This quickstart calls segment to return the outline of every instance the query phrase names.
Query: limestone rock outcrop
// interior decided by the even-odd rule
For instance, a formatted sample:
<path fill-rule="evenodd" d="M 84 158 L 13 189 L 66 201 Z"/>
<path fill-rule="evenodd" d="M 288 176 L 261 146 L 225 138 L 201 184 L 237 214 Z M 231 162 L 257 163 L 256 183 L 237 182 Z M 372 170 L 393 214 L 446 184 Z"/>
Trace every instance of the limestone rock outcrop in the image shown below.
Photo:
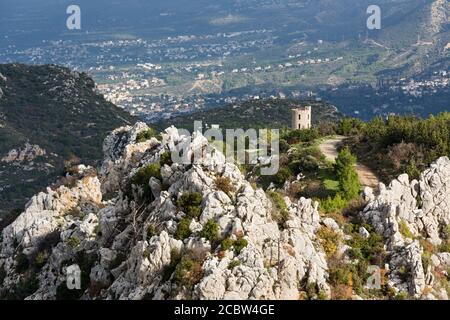
<path fill-rule="evenodd" d="M 338 256 L 348 265 L 358 263 L 350 253 L 352 236 L 370 242 L 374 231 L 382 236 L 386 254 L 385 266 L 387 285 L 398 293 L 403 292 L 422 299 L 446 299 L 446 291 L 437 283 L 438 272 L 450 267 L 450 256 L 444 252 L 425 252 L 424 241 L 436 247 L 445 241 L 442 231 L 450 223 L 450 160 L 445 157 L 438 160 L 416 180 L 410 181 L 407 175 L 401 175 L 388 186 L 381 184 L 378 193 L 367 187 L 362 194 L 368 205 L 359 214 L 363 222 L 351 235 L 331 217 L 321 217 L 317 202 L 303 197 L 295 201 L 285 196 L 283 218 L 279 219 L 279 209 L 267 193 L 248 182 L 236 165 L 226 162 L 223 154 L 211 146 L 206 138 L 199 133 L 189 137 L 172 126 L 159 136 L 137 143 L 139 134 L 150 130 L 144 123 L 115 129 L 104 141 L 104 159 L 98 174 L 92 168 L 81 166 L 64 178 L 63 184 L 33 197 L 22 214 L 1 232 L 0 257 L 0 297 L 19 299 L 300 299 L 307 292 L 308 298 L 331 297 L 333 288 L 330 284 L 330 257 L 326 255 L 319 234 L 325 230 L 341 242 L 335 247 Z M 68 289 L 68 280 L 74 277 L 73 271 L 79 271 L 79 288 Z M 172 161 L 183 145 L 183 159 L 190 159 L 188 163 Z M 350 296 L 356 299 L 364 298 L 352 292 Z"/>
<path fill-rule="evenodd" d="M 137 134 L 149 129 L 145 124 L 139 123 L 134 126 L 120 128 L 114 131 L 105 139 L 104 148 L 105 158 L 98 177 L 81 173 L 75 182 L 35 196 L 15 222 L 3 230 L 0 257 L 0 267 L 4 272 L 3 289 L 15 293 L 19 298 L 34 299 L 55 299 L 72 295 L 85 299 L 179 299 L 183 298 L 206 299 L 298 299 L 305 283 L 316 286 L 318 291 L 329 295 L 328 269 L 325 255 L 315 235 L 321 220 L 318 210 L 318 204 L 309 199 L 300 198 L 296 203 L 285 199 L 288 207 L 288 216 L 282 229 L 273 217 L 274 207 L 263 190 L 253 188 L 234 164 L 227 163 L 222 153 L 209 147 L 208 141 L 200 134 L 195 134 L 193 138 L 181 135 L 176 128 L 169 128 L 162 134 L 160 142 L 155 138 L 140 143 L 136 142 Z M 201 194 L 200 213 L 188 224 L 189 236 L 179 237 L 177 233 L 187 216 L 177 201 L 184 193 L 195 193 Z M 187 145 L 188 159 L 194 154 L 202 155 L 190 164 L 162 163 L 163 156 L 181 144 Z M 137 186 L 131 183 L 133 176 L 150 164 L 160 164 L 158 176 L 149 178 L 147 184 L 149 193 L 145 193 L 146 185 Z M 80 266 L 82 282 L 80 291 L 67 291 L 66 282 L 72 265 Z M 227 246 L 216 239 L 206 239 L 202 231 L 213 222 L 218 227 L 218 239 L 228 239 L 232 245 Z M 233 191 L 222 191 L 215 182 L 218 177 L 226 178 L 233 187 Z M 25 293 L 17 288 L 17 282 L 30 281 L 32 277 L 34 288 Z M 24 261 L 33 266 L 33 274 L 23 268 Z"/>
<path fill-rule="evenodd" d="M 427 285 L 425 276 L 428 272 L 423 268 L 422 261 L 423 249 L 417 238 L 421 238 L 427 241 L 432 245 L 439 246 L 444 240 L 443 230 L 447 229 L 450 221 L 450 160 L 446 157 L 442 157 L 432 164 L 430 168 L 423 172 L 418 180 L 410 180 L 407 174 L 401 175 L 388 186 L 380 184 L 378 196 L 374 196 L 372 190 L 366 188 L 363 198 L 371 200 L 361 214 L 362 218 L 373 226 L 378 233 L 384 236 L 386 246 L 389 254 L 389 278 L 391 285 L 399 291 L 405 291 L 417 297 L 421 296 Z M 435 256 L 436 263 L 441 260 Z M 405 282 L 405 272 L 407 272 L 407 278 Z"/>

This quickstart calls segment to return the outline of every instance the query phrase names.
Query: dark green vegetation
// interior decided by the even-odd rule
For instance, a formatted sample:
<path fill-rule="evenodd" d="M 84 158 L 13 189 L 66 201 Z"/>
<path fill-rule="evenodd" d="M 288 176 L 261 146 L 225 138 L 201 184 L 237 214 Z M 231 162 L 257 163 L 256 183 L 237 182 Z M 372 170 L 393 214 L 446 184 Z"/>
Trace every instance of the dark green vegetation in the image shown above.
<path fill-rule="evenodd" d="M 72 72 L 68 69 L 51 65 L 37 66 L 28 66 L 16 64 L 0 65 L 0 73 L 7 79 L 0 78 L 0 88 L 4 95 L 0 99 L 0 160 L 12 149 L 22 149 L 27 141 L 33 145 L 38 145 L 46 151 L 46 155 L 37 158 L 31 163 L 27 161 L 14 165 L 10 163 L 0 162 L 0 201 L 0 214 L 15 208 L 22 208 L 28 198 L 53 182 L 57 176 L 63 174 L 64 162 L 94 164 L 102 158 L 102 143 L 107 133 L 119 126 L 134 121 L 130 115 L 103 99 L 95 90 L 95 84 L 91 78 L 85 74 Z M 24 170 L 23 166 L 29 166 L 32 170 Z"/>
<path fill-rule="evenodd" d="M 200 234 L 201 237 L 206 239 L 212 242 L 218 239 L 219 232 L 220 228 L 218 224 L 218 223 L 211 219 L 212 220 L 208 220 L 206 224 L 204 226 Z"/>
<path fill-rule="evenodd" d="M 197 219 L 201 216 L 201 212 L 202 194 L 194 192 L 192 193 L 187 192 L 182 194 L 176 202 L 179 210 L 183 211 L 186 215 L 179 223 L 175 234 L 175 238 L 182 240 L 188 238 L 191 234 L 190 225 L 193 219 Z M 209 230 L 204 230 L 207 235 L 212 237 L 214 235 L 210 232 L 214 231 L 210 227 Z M 210 223 L 214 223 L 214 221 L 210 221 Z"/>
<path fill-rule="evenodd" d="M 149 140 L 154 137 L 156 138 L 157 136 L 157 134 L 155 130 L 151 128 L 147 130 L 142 132 L 138 133 L 136 140 L 137 143 L 145 142 L 145 141 Z"/>
<path fill-rule="evenodd" d="M 202 121 L 203 125 L 208 124 L 218 124 L 222 128 L 227 129 L 240 128 L 244 129 L 253 128 L 257 129 L 264 128 L 282 128 L 289 127 L 291 123 L 291 109 L 302 106 L 308 105 L 312 105 L 312 123 L 317 125 L 321 123 L 335 122 L 344 116 L 333 106 L 329 104 L 315 101 L 292 100 L 268 99 L 266 100 L 245 102 L 237 106 L 231 105 L 221 108 L 209 109 L 186 115 L 180 116 L 154 124 L 157 129 L 162 130 L 171 125 L 181 128 L 185 128 L 189 130 L 193 130 L 194 121 Z"/>
<path fill-rule="evenodd" d="M 138 186 L 142 189 L 144 199 L 151 199 L 152 195 L 151 190 L 149 185 L 149 181 L 151 177 L 161 180 L 161 172 L 160 174 L 161 166 L 159 163 L 152 163 L 141 168 L 135 173 L 131 180 L 131 184 Z"/>
<path fill-rule="evenodd" d="M 200 216 L 201 212 L 202 195 L 199 193 L 194 193 L 183 193 L 177 201 L 177 204 L 179 207 L 188 217 L 193 218 L 197 218 Z"/>
<path fill-rule="evenodd" d="M 341 127 L 342 133 L 351 137 L 347 142 L 349 146 L 362 162 L 376 171 L 379 176 L 384 182 L 388 182 L 402 173 L 407 173 L 413 178 L 417 178 L 420 172 L 441 156 L 450 156 L 450 113 L 446 112 L 424 119 L 408 116 L 390 116 L 387 120 L 380 118 L 376 118 L 366 123 L 355 119 L 347 119 L 342 122 Z"/>

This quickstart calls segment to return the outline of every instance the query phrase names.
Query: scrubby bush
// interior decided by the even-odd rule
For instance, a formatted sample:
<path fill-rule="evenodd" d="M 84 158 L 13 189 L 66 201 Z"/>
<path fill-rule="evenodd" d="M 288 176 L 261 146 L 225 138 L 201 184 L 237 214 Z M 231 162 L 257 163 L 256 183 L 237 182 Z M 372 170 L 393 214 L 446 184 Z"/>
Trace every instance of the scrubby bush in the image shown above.
<path fill-rule="evenodd" d="M 150 129 L 138 133 L 136 138 L 136 142 L 139 143 L 141 143 L 151 139 L 152 138 L 157 136 L 157 134 L 155 130 L 151 128 L 148 128 Z"/>
<path fill-rule="evenodd" d="M 274 205 L 276 209 L 273 215 L 274 220 L 277 221 L 278 225 L 282 228 L 284 226 L 287 220 L 289 220 L 289 213 L 288 208 L 283 198 L 278 192 L 273 191 L 269 191 L 267 192 Z"/>
<path fill-rule="evenodd" d="M 359 234 L 360 225 L 354 225 L 354 228 L 351 240 L 348 241 L 348 245 L 352 248 L 350 251 L 350 256 L 354 259 L 361 261 L 368 262 L 366 264 L 383 265 L 386 253 L 384 249 L 384 244 L 383 237 L 375 232 L 371 226 L 366 224 L 362 225 L 369 231 L 370 236 L 367 238 L 365 238 Z"/>
<path fill-rule="evenodd" d="M 179 223 L 175 234 L 175 238 L 179 240 L 183 240 L 187 238 L 191 235 L 190 225 L 192 221 L 192 218 L 183 218 Z"/>
<path fill-rule="evenodd" d="M 143 191 L 144 198 L 148 199 L 152 199 L 152 194 L 151 189 L 149 185 L 150 178 L 154 177 L 155 178 L 160 180 L 162 179 L 160 171 L 161 167 L 159 163 L 152 163 L 141 168 L 135 173 L 131 180 L 131 183 L 141 187 Z"/>
<path fill-rule="evenodd" d="M 289 168 L 292 173 L 296 175 L 300 173 L 311 172 L 315 172 L 318 170 L 319 166 L 319 162 L 314 156 L 310 155 L 300 156 L 297 160 L 292 161 L 289 165 Z"/>
<path fill-rule="evenodd" d="M 401 220 L 399 223 L 399 231 L 404 237 L 408 238 L 413 239 L 414 237 L 413 233 L 411 232 L 408 226 L 404 220 Z"/>
<path fill-rule="evenodd" d="M 197 218 L 200 216 L 201 212 L 202 195 L 199 193 L 193 192 L 195 193 L 185 193 L 181 195 L 177 202 L 178 207 L 190 217 L 193 218 Z"/>
<path fill-rule="evenodd" d="M 207 221 L 207 222 L 204 226 L 201 232 L 200 231 L 200 236 L 212 242 L 218 239 L 219 227 L 218 223 L 211 219 Z"/>
<path fill-rule="evenodd" d="M 409 300 L 410 298 L 408 294 L 409 293 L 407 293 L 403 291 L 399 292 L 396 296 L 395 294 L 394 300 Z"/>
<path fill-rule="evenodd" d="M 280 187 L 284 185 L 284 184 L 292 175 L 291 171 L 287 168 L 280 168 L 278 172 L 274 177 L 273 181 L 276 185 Z"/>
<path fill-rule="evenodd" d="M 169 265 L 165 267 L 163 272 L 162 281 L 164 282 L 168 281 L 174 272 L 177 266 L 180 262 L 182 257 L 180 251 L 176 249 L 172 249 L 171 254 L 171 260 Z"/>
<path fill-rule="evenodd" d="M 160 166 L 163 167 L 165 165 L 171 166 L 173 164 L 171 152 L 163 152 L 165 153 L 161 154 L 159 164 L 160 162 Z"/>
<path fill-rule="evenodd" d="M 245 239 L 241 237 L 234 242 L 233 246 L 237 254 L 240 254 L 243 249 L 248 246 L 248 241 Z"/>
<path fill-rule="evenodd" d="M 217 189 L 227 194 L 227 195 L 231 195 L 235 190 L 235 188 L 232 183 L 229 177 L 217 177 L 215 180 L 215 185 Z"/>
<path fill-rule="evenodd" d="M 322 200 L 320 200 L 320 208 L 322 212 L 327 213 L 333 213 L 340 212 L 348 205 L 348 201 L 342 197 L 340 193 L 339 193 L 332 197 L 330 196 Z"/>
<path fill-rule="evenodd" d="M 41 269 L 46 263 L 48 259 L 48 253 L 45 251 L 38 253 L 35 258 L 34 262 L 34 266 L 39 269 Z"/>
<path fill-rule="evenodd" d="M 327 300 L 328 298 L 325 292 L 319 289 L 318 285 L 315 283 L 309 282 L 311 283 L 307 283 L 305 288 L 306 298 L 309 300 Z"/>
<path fill-rule="evenodd" d="M 342 135 L 353 135 L 357 134 L 362 131 L 365 125 L 363 121 L 359 119 L 351 118 L 346 118 L 341 120 L 338 126 L 338 133 Z"/>
<path fill-rule="evenodd" d="M 330 283 L 333 288 L 332 293 L 332 299 L 340 300 L 345 299 L 350 299 L 354 290 L 357 294 L 361 294 L 363 291 L 363 287 L 367 280 L 369 275 L 367 272 L 368 265 L 364 263 L 352 264 L 347 264 L 342 261 L 332 260 L 329 264 L 329 279 Z"/>
<path fill-rule="evenodd" d="M 439 247 L 439 251 L 442 252 L 450 252 L 450 241 L 448 240 L 443 242 L 442 243 Z"/>
<path fill-rule="evenodd" d="M 67 245 L 72 248 L 76 248 L 80 245 L 81 241 L 77 236 L 74 236 L 70 237 L 67 241 Z"/>
<path fill-rule="evenodd" d="M 285 140 L 290 144 L 296 144 L 300 142 L 311 142 L 319 138 L 320 137 L 319 133 L 317 129 L 313 128 L 314 129 L 295 130 L 291 130 L 284 132 L 281 138 Z"/>
<path fill-rule="evenodd" d="M 146 238 L 148 242 L 153 236 L 154 236 L 158 234 L 157 228 L 152 224 L 151 224 L 147 226 L 146 233 Z"/>
<path fill-rule="evenodd" d="M 436 248 L 432 243 L 427 240 L 423 238 L 420 238 L 419 241 L 423 249 L 422 256 L 422 261 L 423 269 L 427 271 L 428 266 L 432 265 L 432 263 L 431 256 L 436 252 Z"/>
<path fill-rule="evenodd" d="M 281 154 L 286 153 L 290 148 L 290 144 L 284 139 L 280 139 L 279 142 L 279 150 Z"/>
<path fill-rule="evenodd" d="M 202 264 L 204 259 L 200 257 L 197 257 L 192 254 L 185 254 L 181 259 L 175 269 L 173 276 L 174 281 L 179 285 L 191 288 L 200 281 L 203 275 Z"/>
<path fill-rule="evenodd" d="M 322 226 L 317 230 L 316 234 L 323 248 L 325 253 L 329 258 L 335 255 L 336 252 L 342 239 L 341 235 L 334 230 L 330 228 L 323 226 Z"/>
<path fill-rule="evenodd" d="M 143 254 L 143 258 L 148 259 L 146 260 L 150 260 L 151 253 L 147 250 L 144 250 Z"/>
<path fill-rule="evenodd" d="M 231 238 L 228 237 L 224 239 L 221 243 L 221 250 L 224 251 L 228 250 L 233 246 L 234 242 Z"/>
<path fill-rule="evenodd" d="M 230 270 L 232 270 L 236 267 L 242 264 L 241 263 L 239 260 L 234 260 L 230 262 L 228 266 L 229 271 Z"/>
<path fill-rule="evenodd" d="M 356 157 L 351 153 L 349 148 L 345 147 L 338 155 L 335 165 L 335 169 L 336 175 L 338 179 L 342 195 L 345 199 L 350 200 L 355 198 L 360 194 L 361 186 L 359 180 L 358 175 L 355 168 L 356 162 Z"/>

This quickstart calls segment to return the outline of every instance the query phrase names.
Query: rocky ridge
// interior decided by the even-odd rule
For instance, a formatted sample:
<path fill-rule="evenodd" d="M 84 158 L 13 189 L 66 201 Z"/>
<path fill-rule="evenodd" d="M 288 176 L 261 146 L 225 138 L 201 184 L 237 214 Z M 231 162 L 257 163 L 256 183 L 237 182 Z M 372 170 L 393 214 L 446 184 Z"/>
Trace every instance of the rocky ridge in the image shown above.
<path fill-rule="evenodd" d="M 98 175 L 90 168 L 81 166 L 69 176 L 66 184 L 34 196 L 20 216 L 2 231 L 0 258 L 0 296 L 15 299 L 268 299 L 330 298 L 331 291 L 328 259 L 317 233 L 320 228 L 326 227 L 348 237 L 333 219 L 319 215 L 317 202 L 303 198 L 293 201 L 285 196 L 286 212 L 282 225 L 276 218 L 276 208 L 264 191 L 251 185 L 234 164 L 226 163 L 222 153 L 209 147 L 207 139 L 198 133 L 192 137 L 181 136 L 176 128 L 170 127 L 163 132 L 160 139 L 154 138 L 137 144 L 137 135 L 149 129 L 143 122 L 114 130 L 106 139 L 103 146 L 105 157 Z M 386 266 L 389 286 L 396 292 L 405 291 L 418 298 L 447 299 L 445 290 L 434 282 L 434 270 L 450 265 L 450 254 L 440 253 L 431 255 L 431 263 L 425 268 L 422 262 L 422 243 L 402 235 L 400 225 L 407 225 L 413 237 L 422 235 L 435 245 L 444 241 L 439 229 L 449 224 L 450 160 L 442 157 L 416 181 L 409 182 L 408 176 L 402 175 L 389 186 L 380 185 L 380 195 L 374 195 L 372 190 L 366 188 L 364 195 L 368 203 L 361 215 L 383 238 L 388 257 Z M 164 160 L 181 142 L 189 145 L 188 154 L 199 153 L 203 156 L 188 166 Z M 66 290 L 67 268 L 75 264 L 81 268 L 81 290 Z M 179 201 L 187 194 L 200 194 L 201 200 L 197 217 L 189 218 L 194 205 L 184 206 Z M 151 177 L 147 176 L 144 184 L 137 183 L 136 177 L 149 168 L 156 168 Z M 340 242 L 338 250 L 345 258 L 349 247 Z M 231 188 L 220 188 L 219 179 L 230 181 Z M 179 235 L 186 221 L 185 235 Z M 214 237 L 208 231 L 217 227 Z M 368 232 L 363 228 L 359 231 L 363 235 Z"/>

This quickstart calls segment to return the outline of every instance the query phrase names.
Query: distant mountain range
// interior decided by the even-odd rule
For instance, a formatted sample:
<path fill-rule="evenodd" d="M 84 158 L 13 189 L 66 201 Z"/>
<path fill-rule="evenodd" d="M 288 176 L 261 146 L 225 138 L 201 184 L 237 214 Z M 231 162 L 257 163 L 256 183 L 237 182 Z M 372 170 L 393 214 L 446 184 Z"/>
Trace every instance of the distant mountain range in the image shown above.
<path fill-rule="evenodd" d="M 118 126 L 133 122 L 131 116 L 114 105 L 104 100 L 102 96 L 96 93 L 94 81 L 84 73 L 73 72 L 68 69 L 52 65 L 40 66 L 28 66 L 16 64 L 0 65 L 0 212 L 22 207 L 30 196 L 54 181 L 57 176 L 62 174 L 65 161 L 82 162 L 86 164 L 93 164 L 102 158 L 102 142 L 107 133 Z"/>

